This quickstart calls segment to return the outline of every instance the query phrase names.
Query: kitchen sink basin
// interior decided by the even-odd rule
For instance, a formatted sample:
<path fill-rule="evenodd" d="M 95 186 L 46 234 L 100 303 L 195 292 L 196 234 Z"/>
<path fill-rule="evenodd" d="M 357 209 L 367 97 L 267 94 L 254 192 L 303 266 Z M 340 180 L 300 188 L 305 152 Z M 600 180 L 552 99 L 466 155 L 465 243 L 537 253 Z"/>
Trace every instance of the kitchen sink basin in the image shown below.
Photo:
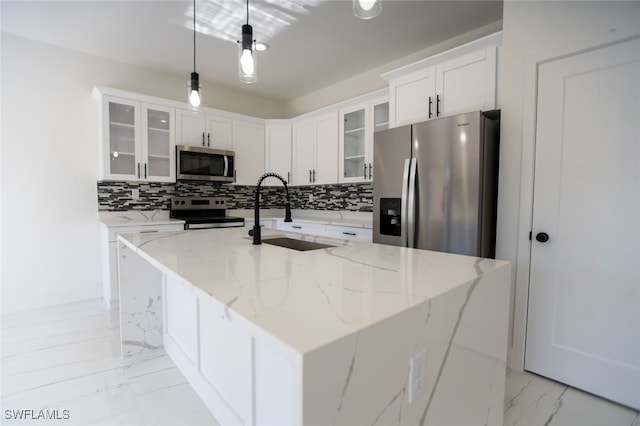
<path fill-rule="evenodd" d="M 283 237 L 274 237 L 272 238 L 263 238 L 262 243 L 274 245 L 295 250 L 302 251 L 330 248 L 335 246 L 315 242 L 302 240 L 293 238 Z"/>

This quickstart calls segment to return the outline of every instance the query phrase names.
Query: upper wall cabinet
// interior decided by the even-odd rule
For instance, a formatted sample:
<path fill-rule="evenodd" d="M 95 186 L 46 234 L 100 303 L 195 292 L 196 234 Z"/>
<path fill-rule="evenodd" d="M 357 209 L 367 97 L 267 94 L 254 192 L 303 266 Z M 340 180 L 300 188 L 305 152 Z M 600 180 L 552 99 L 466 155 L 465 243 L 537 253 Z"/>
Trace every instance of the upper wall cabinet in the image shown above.
<path fill-rule="evenodd" d="M 177 109 L 176 114 L 176 141 L 178 145 L 185 145 L 216 148 L 228 150 L 232 149 L 233 145 L 233 126 L 231 118 L 216 116 L 214 114 Z"/>
<path fill-rule="evenodd" d="M 236 184 L 245 185 L 256 185 L 260 177 L 264 174 L 265 160 L 265 128 L 264 124 L 237 120 L 233 120 L 233 146 L 232 148 L 235 152 L 235 164 Z"/>
<path fill-rule="evenodd" d="M 437 56 L 383 75 L 389 82 L 390 110 L 390 128 L 398 126 L 476 110 L 490 110 L 496 108 L 497 90 L 497 46 L 501 41 L 501 34 L 496 34 Z"/>
<path fill-rule="evenodd" d="M 328 184 L 338 183 L 338 111 L 333 111 L 306 120 L 294 123 L 293 128 L 292 151 L 292 184 L 297 185 Z"/>
<path fill-rule="evenodd" d="M 346 108 L 340 110 L 339 147 L 339 179 L 340 183 L 371 181 L 373 177 L 373 139 L 375 131 L 388 128 L 389 112 L 388 98 L 384 97 L 372 101 L 366 102 Z"/>
<path fill-rule="evenodd" d="M 265 170 L 279 175 L 289 183 L 291 183 L 291 159 L 292 127 L 288 120 L 267 120 L 266 125 Z M 267 181 L 264 183 L 268 185 L 273 182 Z M 280 185 L 279 181 L 272 183 Z"/>
<path fill-rule="evenodd" d="M 175 116 L 174 109 L 163 106 L 149 104 L 128 99 L 105 95 L 100 97 L 101 105 L 101 130 L 100 135 L 102 159 L 100 170 L 100 179 L 115 180 L 132 180 L 170 182 L 175 181 L 175 139 L 174 134 Z"/>

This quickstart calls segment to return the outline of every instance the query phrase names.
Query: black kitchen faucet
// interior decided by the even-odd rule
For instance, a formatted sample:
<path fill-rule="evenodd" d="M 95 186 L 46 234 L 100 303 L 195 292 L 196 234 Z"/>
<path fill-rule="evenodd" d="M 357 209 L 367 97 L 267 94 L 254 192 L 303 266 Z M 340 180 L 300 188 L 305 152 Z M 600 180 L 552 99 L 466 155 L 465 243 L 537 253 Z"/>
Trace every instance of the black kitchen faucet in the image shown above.
<path fill-rule="evenodd" d="M 285 217 L 284 222 L 292 222 L 290 204 L 290 200 L 287 182 L 279 175 L 275 173 L 266 173 L 261 176 L 258 182 L 255 193 L 254 216 L 254 224 L 253 229 L 249 231 L 249 235 L 253 237 L 253 244 L 257 245 L 261 244 L 261 234 L 259 214 L 260 205 L 260 190 L 262 182 L 269 177 L 274 177 L 278 179 L 283 183 L 286 193 Z"/>

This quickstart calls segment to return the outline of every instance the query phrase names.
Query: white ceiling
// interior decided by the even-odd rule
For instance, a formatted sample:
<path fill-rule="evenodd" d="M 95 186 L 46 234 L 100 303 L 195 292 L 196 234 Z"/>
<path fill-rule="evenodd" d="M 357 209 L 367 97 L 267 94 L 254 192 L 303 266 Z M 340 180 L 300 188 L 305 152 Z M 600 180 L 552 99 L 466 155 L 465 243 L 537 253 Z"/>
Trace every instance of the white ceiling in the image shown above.
<path fill-rule="evenodd" d="M 196 68 L 201 80 L 282 101 L 290 100 L 424 49 L 461 34 L 502 19 L 502 1 L 480 1 L 383 0 L 382 14 L 366 22 L 353 17 L 351 0 L 250 0 L 249 23 L 254 27 L 254 38 L 270 45 L 269 51 L 258 53 L 258 82 L 249 86 L 238 81 L 236 40 L 240 38 L 241 27 L 246 21 L 246 0 L 196 0 L 197 35 L 196 40 Z M 2 31 L 91 54 L 185 76 L 185 82 L 193 69 L 193 1 L 114 1 L 59 1 L 1 0 Z"/>

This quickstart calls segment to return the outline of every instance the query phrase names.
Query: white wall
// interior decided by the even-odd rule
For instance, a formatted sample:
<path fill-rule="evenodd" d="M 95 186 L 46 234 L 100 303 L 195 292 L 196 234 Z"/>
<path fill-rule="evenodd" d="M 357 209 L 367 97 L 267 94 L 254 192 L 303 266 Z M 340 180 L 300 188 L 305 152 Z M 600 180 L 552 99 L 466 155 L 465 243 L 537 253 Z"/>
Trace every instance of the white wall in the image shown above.
<path fill-rule="evenodd" d="M 531 221 L 536 91 L 536 68 L 538 63 L 579 51 L 640 34 L 640 2 L 588 1 L 549 2 L 505 1 L 503 19 L 503 54 L 501 90 L 502 102 L 502 114 L 497 252 L 496 257 L 514 262 L 513 311 L 511 364 L 513 368 L 523 368 L 530 244 L 528 237 Z"/>
<path fill-rule="evenodd" d="M 90 95 L 93 85 L 102 85 L 182 101 L 186 93 L 186 77 L 161 73 L 64 49 L 3 33 L 1 46 L 2 64 L 2 139 L 1 170 L 2 222 L 1 309 L 5 313 L 101 296 L 99 236 L 97 220 L 98 104 Z M 271 114 L 283 115 L 283 104 L 205 84 L 205 105 L 230 111 L 267 117 Z"/>

